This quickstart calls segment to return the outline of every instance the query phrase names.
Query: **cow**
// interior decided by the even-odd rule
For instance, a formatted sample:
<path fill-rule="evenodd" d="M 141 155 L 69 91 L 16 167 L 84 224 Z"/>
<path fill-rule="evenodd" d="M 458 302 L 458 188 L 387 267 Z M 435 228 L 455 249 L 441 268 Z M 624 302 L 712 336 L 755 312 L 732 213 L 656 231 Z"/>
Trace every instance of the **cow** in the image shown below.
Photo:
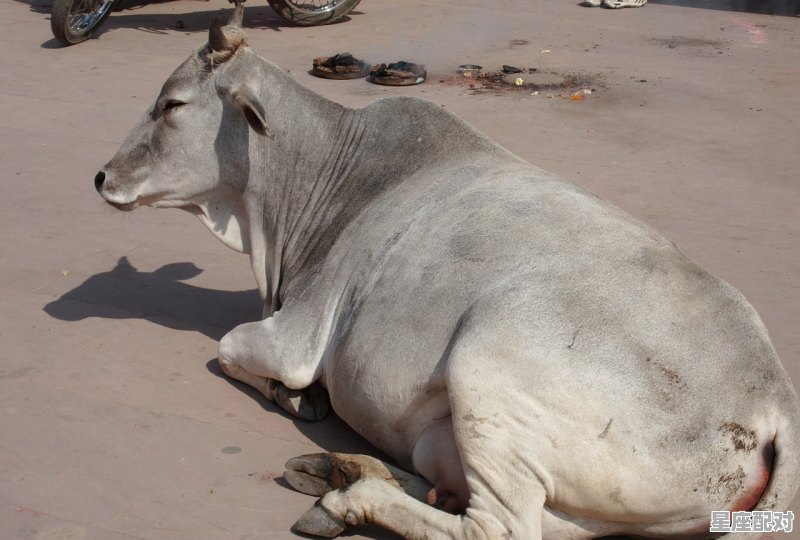
<path fill-rule="evenodd" d="M 698 267 L 654 230 L 595 195 L 521 160 L 437 104 L 416 98 L 389 97 L 354 111 L 322 98 L 252 51 L 241 28 L 214 22 L 205 44 L 178 67 L 117 153 L 95 177 L 95 187 L 108 203 L 125 212 L 141 206 L 180 208 L 194 214 L 227 246 L 248 255 L 264 305 L 264 319 L 235 326 L 219 343 L 218 360 L 224 373 L 253 387 L 297 417 L 316 421 L 331 407 L 352 428 L 393 459 L 394 465 L 366 456 L 325 452 L 289 459 L 284 477 L 294 489 L 322 498 L 295 523 L 296 532 L 334 538 L 351 525 L 372 522 L 411 539 L 590 538 L 612 535 L 712 538 L 711 512 L 786 510 L 800 484 L 800 405 L 759 316 L 736 289 Z"/>

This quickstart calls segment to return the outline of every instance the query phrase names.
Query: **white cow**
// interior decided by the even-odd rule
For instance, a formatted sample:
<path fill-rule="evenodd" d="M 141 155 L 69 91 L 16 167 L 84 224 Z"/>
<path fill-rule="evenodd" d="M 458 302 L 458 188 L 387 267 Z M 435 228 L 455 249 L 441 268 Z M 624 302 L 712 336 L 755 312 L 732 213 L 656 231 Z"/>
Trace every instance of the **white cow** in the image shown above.
<path fill-rule="evenodd" d="M 703 271 L 658 233 L 593 194 L 522 161 L 434 103 L 410 98 L 385 98 L 353 111 L 316 95 L 247 47 L 243 31 L 216 23 L 210 31 L 208 44 L 194 53 L 168 78 L 155 103 L 94 182 L 104 200 L 124 211 L 144 205 L 182 208 L 196 215 L 229 247 L 249 255 L 265 306 L 265 319 L 236 327 L 220 341 L 219 361 L 225 373 L 254 387 L 301 418 L 316 419 L 327 411 L 326 389 L 334 411 L 365 438 L 396 460 L 398 468 L 364 456 L 325 454 L 298 457 L 287 462 L 286 480 L 299 491 L 323 497 L 294 525 L 300 532 L 333 537 L 352 524 L 374 522 L 413 539 L 588 538 L 614 534 L 708 537 L 711 511 L 785 509 L 799 488 L 799 401 L 755 311 L 734 288 Z"/>

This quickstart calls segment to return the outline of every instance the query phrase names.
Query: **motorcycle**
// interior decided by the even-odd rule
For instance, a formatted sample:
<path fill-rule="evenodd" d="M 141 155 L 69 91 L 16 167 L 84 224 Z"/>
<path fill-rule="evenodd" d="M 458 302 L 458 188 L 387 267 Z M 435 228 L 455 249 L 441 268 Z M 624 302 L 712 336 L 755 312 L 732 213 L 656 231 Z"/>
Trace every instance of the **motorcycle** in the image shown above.
<path fill-rule="evenodd" d="M 54 0 L 51 12 L 51 27 L 54 37 L 63 45 L 73 45 L 86 40 L 95 32 L 115 8 L 122 0 Z M 299 26 L 311 26 L 329 24 L 340 20 L 357 6 L 361 0 L 267 0 L 272 9 L 289 22 Z M 237 5 L 245 0 L 229 0 Z"/>

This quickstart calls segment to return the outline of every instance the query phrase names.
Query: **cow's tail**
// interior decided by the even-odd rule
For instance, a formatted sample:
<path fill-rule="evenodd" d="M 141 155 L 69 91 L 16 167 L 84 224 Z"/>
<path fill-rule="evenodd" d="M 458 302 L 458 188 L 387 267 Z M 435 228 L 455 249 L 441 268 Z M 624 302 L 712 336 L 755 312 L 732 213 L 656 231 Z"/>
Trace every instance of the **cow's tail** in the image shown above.
<path fill-rule="evenodd" d="M 788 410 L 784 410 L 778 420 L 772 446 L 773 457 L 770 478 L 765 489 L 753 510 L 764 510 L 787 511 L 800 487 L 800 408 L 797 404 L 797 396 L 790 396 L 785 403 Z"/>
<path fill-rule="evenodd" d="M 778 420 L 772 441 L 764 447 L 763 452 L 765 464 L 772 464 L 769 479 L 765 488 L 752 511 L 787 511 L 795 496 L 800 488 L 800 444 L 800 409 L 797 405 L 797 397 L 793 395 L 786 401 L 790 404 L 788 412 L 784 411 L 782 416 Z M 723 535 L 725 539 L 738 540 L 761 540 L 765 538 L 772 538 L 764 533 L 731 533 Z M 800 528 L 800 519 L 797 526 Z"/>

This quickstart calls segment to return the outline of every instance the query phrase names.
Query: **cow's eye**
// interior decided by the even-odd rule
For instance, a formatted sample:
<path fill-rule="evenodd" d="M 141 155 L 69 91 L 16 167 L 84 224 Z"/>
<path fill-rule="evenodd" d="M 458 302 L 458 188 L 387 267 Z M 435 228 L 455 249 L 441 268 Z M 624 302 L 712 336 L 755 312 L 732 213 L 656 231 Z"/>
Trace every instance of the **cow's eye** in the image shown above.
<path fill-rule="evenodd" d="M 169 100 L 164 104 L 163 108 L 164 112 L 169 112 L 174 110 L 186 104 L 185 103 L 185 102 L 177 100 Z"/>

